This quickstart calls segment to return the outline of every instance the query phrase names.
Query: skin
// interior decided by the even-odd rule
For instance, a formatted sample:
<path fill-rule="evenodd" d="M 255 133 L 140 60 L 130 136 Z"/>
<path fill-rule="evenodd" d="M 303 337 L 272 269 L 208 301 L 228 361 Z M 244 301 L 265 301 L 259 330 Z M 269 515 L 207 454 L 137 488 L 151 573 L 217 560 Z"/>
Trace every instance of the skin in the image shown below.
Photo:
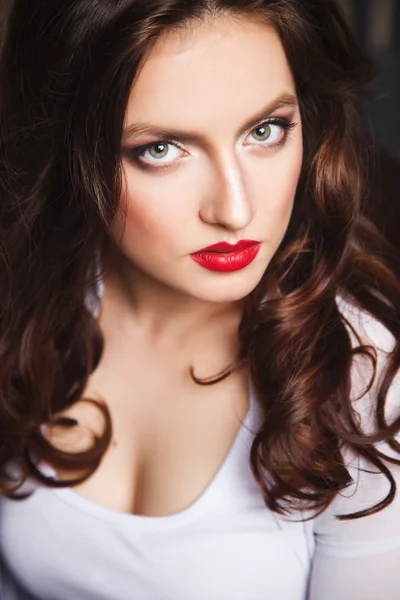
<path fill-rule="evenodd" d="M 219 384 L 206 388 L 194 384 L 187 372 L 191 364 L 199 377 L 212 375 L 233 362 L 237 352 L 237 330 L 244 298 L 256 287 L 283 238 L 290 218 L 302 162 L 302 133 L 294 82 L 279 38 L 270 27 L 250 20 L 224 16 L 165 36 L 157 42 L 134 83 L 126 112 L 125 133 L 122 142 L 124 182 L 121 210 L 113 229 L 114 246 L 105 259 L 105 289 L 100 320 L 105 339 L 105 350 L 101 363 L 89 382 L 88 395 L 106 398 L 114 424 L 114 441 L 96 474 L 75 490 L 91 500 L 115 510 L 143 515 L 164 515 L 183 510 L 203 493 L 228 453 L 248 407 L 248 375 L 244 368 Z M 193 262 L 190 253 L 220 241 L 234 243 L 241 239 L 257 240 L 263 245 L 255 261 L 244 269 L 233 273 L 213 273 Z M 168 147 L 165 158 L 147 150 L 139 162 L 132 157 L 134 147 L 166 141 L 156 135 L 136 131 L 146 123 L 154 127 L 193 134 L 197 139 L 182 142 L 182 148 Z M 281 126 L 264 124 L 271 119 L 285 119 L 294 126 L 287 133 Z M 93 415 L 76 406 L 83 423 L 87 417 L 93 427 Z M 259 136 L 262 123 L 270 135 Z M 274 108 L 279 98 L 282 106 Z M 156 165 L 168 163 L 167 169 Z"/>
<path fill-rule="evenodd" d="M 279 126 L 272 126 L 270 139 L 259 141 L 254 137 L 254 129 L 263 119 L 256 117 L 263 109 L 285 94 L 295 96 L 295 87 L 280 41 L 274 32 L 259 24 L 225 17 L 189 30 L 184 34 L 168 35 L 159 42 L 145 63 L 133 88 L 126 112 L 125 127 L 147 123 L 165 129 L 194 133 L 200 137 L 198 142 L 184 144 L 182 151 L 171 145 L 166 158 L 157 160 L 147 151 L 140 164 L 154 167 L 145 170 L 131 160 L 129 151 L 136 146 L 161 141 L 156 135 L 125 135 L 123 142 L 123 166 L 126 183 L 121 214 L 114 227 L 114 237 L 120 253 L 125 257 L 124 268 L 133 272 L 124 276 L 129 285 L 131 298 L 138 307 L 151 287 L 156 295 L 171 296 L 178 313 L 189 300 L 199 312 L 200 304 L 231 303 L 246 297 L 257 285 L 282 239 L 288 225 L 302 161 L 302 140 L 298 107 L 288 106 L 265 114 L 263 118 L 282 117 L 297 125 L 289 134 L 290 142 L 278 147 L 275 142 L 284 141 L 285 133 Z M 222 240 L 234 243 L 240 239 L 250 239 L 262 242 L 262 248 L 255 262 L 243 271 L 223 275 L 210 272 L 196 265 L 189 257 L 190 253 Z M 243 134 L 238 134 L 248 121 L 252 121 Z M 156 168 L 170 164 L 167 169 Z"/>

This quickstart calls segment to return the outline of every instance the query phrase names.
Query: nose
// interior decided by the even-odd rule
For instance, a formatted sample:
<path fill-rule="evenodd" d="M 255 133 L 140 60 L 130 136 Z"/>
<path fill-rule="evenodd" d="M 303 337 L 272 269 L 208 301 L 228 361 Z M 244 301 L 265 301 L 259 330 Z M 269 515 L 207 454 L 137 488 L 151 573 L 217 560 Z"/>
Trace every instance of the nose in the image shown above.
<path fill-rule="evenodd" d="M 213 168 L 213 175 L 207 183 L 207 195 L 200 208 L 200 218 L 205 222 L 210 224 L 219 225 L 231 231 L 243 230 L 253 219 L 254 213 L 249 192 L 246 188 L 246 184 L 243 170 L 236 157 L 232 157 L 228 159 L 226 157 L 219 161 Z"/>

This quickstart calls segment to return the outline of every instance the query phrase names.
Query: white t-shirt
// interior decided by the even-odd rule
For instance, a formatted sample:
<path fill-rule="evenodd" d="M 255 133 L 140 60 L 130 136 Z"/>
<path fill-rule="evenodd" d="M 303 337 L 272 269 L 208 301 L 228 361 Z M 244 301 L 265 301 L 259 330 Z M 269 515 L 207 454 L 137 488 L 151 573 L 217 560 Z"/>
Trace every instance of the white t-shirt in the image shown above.
<path fill-rule="evenodd" d="M 346 463 L 354 479 L 354 484 L 339 496 L 322 515 L 307 522 L 282 519 L 266 508 L 249 466 L 249 449 L 260 418 L 256 397 L 251 393 L 250 408 L 228 456 L 206 491 L 187 509 L 177 514 L 164 517 L 147 517 L 123 514 L 102 507 L 81 497 L 71 489 L 50 489 L 40 485 L 28 499 L 16 502 L 5 498 L 0 499 L 0 551 L 3 561 L 3 580 L 0 595 L 1 600 L 16 600 L 34 598 L 42 600 L 392 600 L 400 596 L 400 494 L 388 508 L 377 514 L 352 521 L 340 521 L 334 516 L 366 508 L 385 496 L 390 484 L 382 475 L 359 471 L 362 461 L 349 453 L 345 454 Z M 393 338 L 379 322 L 342 303 L 341 310 L 366 342 L 377 348 L 379 364 L 384 365 L 385 354 L 393 345 Z M 358 358 L 353 367 L 352 395 L 356 398 L 369 380 L 370 368 L 363 358 Z M 370 426 L 374 400 L 375 387 L 356 404 L 366 427 Z M 388 414 L 394 416 L 400 408 L 400 376 L 391 387 L 388 403 Z M 391 466 L 394 477 L 400 484 L 400 468 Z"/>

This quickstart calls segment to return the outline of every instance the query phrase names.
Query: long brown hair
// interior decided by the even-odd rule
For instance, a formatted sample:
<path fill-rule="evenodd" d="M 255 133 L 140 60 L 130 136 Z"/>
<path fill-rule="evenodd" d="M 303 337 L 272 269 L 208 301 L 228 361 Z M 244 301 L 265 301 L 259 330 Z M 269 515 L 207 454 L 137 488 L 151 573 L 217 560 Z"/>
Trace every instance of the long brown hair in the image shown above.
<path fill-rule="evenodd" d="M 223 13 L 260 19 L 273 26 L 279 35 L 295 79 L 302 115 L 305 151 L 303 167 L 289 229 L 260 284 L 248 298 L 239 332 L 243 359 L 249 362 L 254 383 L 265 416 L 251 449 L 251 465 L 270 509 L 279 512 L 306 507 L 318 513 L 352 480 L 342 458 L 343 446 L 350 446 L 387 476 L 392 488 L 382 503 L 346 518 L 360 516 L 384 508 L 392 499 L 396 487 L 391 472 L 374 443 L 385 439 L 398 451 L 394 436 L 400 426 L 400 418 L 388 426 L 383 415 L 386 393 L 400 363 L 400 348 L 397 340 L 376 398 L 376 431 L 369 435 L 363 432 L 350 397 L 350 371 L 355 353 L 365 353 L 374 365 L 374 351 L 361 345 L 352 349 L 347 325 L 336 304 L 339 294 L 380 320 L 396 338 L 400 339 L 400 285 L 381 256 L 382 245 L 370 223 L 363 217 L 362 152 L 358 137 L 356 105 L 371 73 L 369 61 L 357 45 L 333 0 L 112 0 L 36 0 L 34 10 L 30 0 L 15 0 L 8 23 L 0 66 L 0 307 L 0 466 L 3 476 L 3 493 L 11 492 L 6 465 L 14 458 L 24 467 L 18 480 L 13 482 L 14 491 L 28 473 L 50 486 L 66 486 L 84 480 L 95 471 L 111 440 L 111 419 L 105 404 L 98 403 L 106 424 L 103 435 L 94 438 L 91 449 L 74 455 L 56 448 L 41 434 L 44 423 L 72 429 L 78 423 L 62 414 L 82 397 L 89 377 L 102 357 L 102 333 L 85 300 L 94 290 L 93 262 L 97 250 L 107 243 L 109 227 L 115 215 L 121 186 L 121 138 L 125 111 L 134 78 L 157 39 L 168 30 Z M 79 476 L 60 481 L 44 476 L 35 466 L 38 458 Z"/>

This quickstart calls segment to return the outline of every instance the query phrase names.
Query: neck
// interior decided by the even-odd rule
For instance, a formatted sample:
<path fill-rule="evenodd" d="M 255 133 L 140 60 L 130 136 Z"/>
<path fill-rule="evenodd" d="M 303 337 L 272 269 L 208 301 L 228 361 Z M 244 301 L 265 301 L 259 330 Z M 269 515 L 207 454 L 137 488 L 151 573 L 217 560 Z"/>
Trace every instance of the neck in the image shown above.
<path fill-rule="evenodd" d="M 114 248 L 109 253 L 104 262 L 104 273 L 105 277 L 104 296 L 102 300 L 102 321 L 105 321 L 104 325 L 115 327 L 125 332 L 131 328 L 140 332 L 155 343 L 167 340 L 180 343 L 184 340 L 205 340 L 209 334 L 214 338 L 216 331 L 225 339 L 237 340 L 237 333 L 243 309 L 243 302 L 227 303 L 218 303 L 206 302 L 179 292 L 150 277 L 134 265 Z"/>

